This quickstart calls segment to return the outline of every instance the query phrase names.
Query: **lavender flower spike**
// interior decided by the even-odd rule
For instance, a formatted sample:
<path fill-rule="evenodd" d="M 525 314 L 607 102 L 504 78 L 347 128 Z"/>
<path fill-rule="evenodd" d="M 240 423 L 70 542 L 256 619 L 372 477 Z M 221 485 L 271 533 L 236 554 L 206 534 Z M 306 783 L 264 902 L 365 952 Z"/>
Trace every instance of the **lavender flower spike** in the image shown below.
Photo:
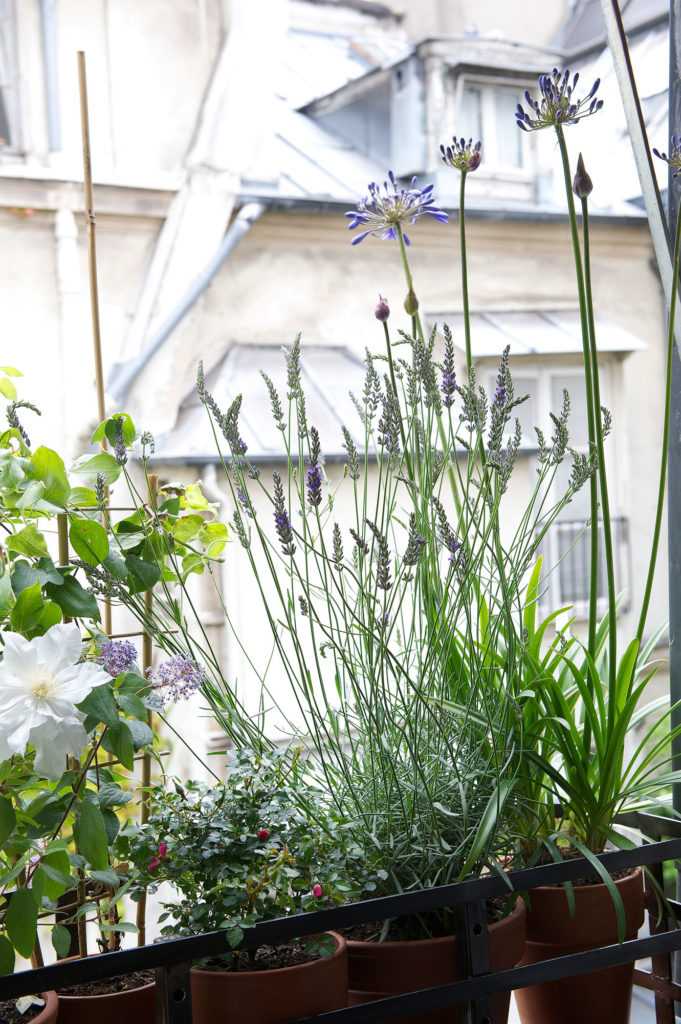
<path fill-rule="evenodd" d="M 124 672 L 128 671 L 137 660 L 137 651 L 133 643 L 126 640 L 122 641 L 106 640 L 99 649 L 98 661 L 109 675 L 115 678 Z"/>
<path fill-rule="evenodd" d="M 473 172 L 478 168 L 481 162 L 481 141 L 473 142 L 472 138 L 467 140 L 463 138 L 452 137 L 452 144 L 447 146 L 441 145 L 440 150 L 443 163 L 463 173 Z"/>
<path fill-rule="evenodd" d="M 539 100 L 535 99 L 529 91 L 525 91 L 525 99 L 529 112 L 519 103 L 515 114 L 518 127 L 527 132 L 539 130 L 548 127 L 556 127 L 572 125 L 583 119 L 596 113 L 602 108 L 604 101 L 595 97 L 600 85 L 600 79 L 596 79 L 588 93 L 579 100 L 574 94 L 579 78 L 579 71 L 570 78 L 570 71 L 554 68 L 551 73 L 540 75 L 538 81 L 540 96 Z"/>
<path fill-rule="evenodd" d="M 681 173 L 681 136 L 676 135 L 672 135 L 670 141 L 670 151 L 669 155 L 654 148 L 653 153 L 659 158 L 668 163 L 673 177 L 678 177 Z"/>
<path fill-rule="evenodd" d="M 384 182 L 382 188 L 375 182 L 369 183 L 367 196 L 359 202 L 356 210 L 347 212 L 345 216 L 349 218 L 348 229 L 353 230 L 358 227 L 366 228 L 352 239 L 352 244 L 357 245 L 370 235 L 384 239 L 396 239 L 405 222 L 414 223 L 421 216 L 428 215 L 445 224 L 448 219 L 447 213 L 435 206 L 432 183 L 421 188 L 416 186 L 416 177 L 412 178 L 409 187 L 401 187 L 392 171 L 388 171 L 388 181 Z M 405 244 L 409 245 L 410 241 L 406 233 L 402 231 Z"/>
<path fill-rule="evenodd" d="M 294 541 L 293 532 L 289 516 L 285 506 L 285 501 L 283 487 L 281 479 L 278 473 L 273 473 L 274 493 L 274 518 L 276 531 L 282 546 L 283 553 L 291 557 L 296 551 Z"/>

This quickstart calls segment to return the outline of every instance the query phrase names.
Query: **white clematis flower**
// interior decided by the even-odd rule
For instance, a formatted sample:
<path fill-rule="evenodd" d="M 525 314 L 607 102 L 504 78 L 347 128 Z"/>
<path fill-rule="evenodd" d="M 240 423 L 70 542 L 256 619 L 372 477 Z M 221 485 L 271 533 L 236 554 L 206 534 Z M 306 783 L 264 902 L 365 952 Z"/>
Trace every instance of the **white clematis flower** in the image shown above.
<path fill-rule="evenodd" d="M 14 632 L 3 632 L 4 653 L 0 666 L 0 762 L 15 754 L 23 754 L 29 742 L 36 750 L 35 769 L 48 778 L 57 778 L 63 773 L 67 754 L 78 755 L 87 742 L 87 735 L 82 724 L 86 716 L 74 706 L 83 701 L 94 688 L 110 681 L 110 677 L 99 665 L 89 662 L 79 662 L 82 652 L 82 642 L 79 628 L 74 624 L 59 624 L 52 627 L 42 636 L 29 641 Z"/>

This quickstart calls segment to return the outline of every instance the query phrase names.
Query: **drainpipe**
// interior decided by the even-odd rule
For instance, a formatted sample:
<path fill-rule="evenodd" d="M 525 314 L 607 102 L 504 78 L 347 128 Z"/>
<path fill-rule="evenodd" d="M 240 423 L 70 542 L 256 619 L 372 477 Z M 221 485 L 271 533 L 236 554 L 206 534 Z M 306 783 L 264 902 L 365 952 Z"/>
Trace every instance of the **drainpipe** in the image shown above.
<path fill-rule="evenodd" d="M 45 94 L 48 147 L 50 152 L 60 151 L 62 147 L 61 140 L 61 125 L 59 95 L 59 85 L 57 47 L 57 0 L 40 0 L 40 12 Z"/>
<path fill-rule="evenodd" d="M 125 400 L 132 384 L 177 327 L 211 283 L 230 254 L 267 208 L 265 203 L 253 202 L 243 206 L 231 224 L 215 254 L 207 266 L 194 280 L 187 291 L 142 352 L 127 362 L 114 367 L 107 383 L 107 392 L 117 404 Z"/>

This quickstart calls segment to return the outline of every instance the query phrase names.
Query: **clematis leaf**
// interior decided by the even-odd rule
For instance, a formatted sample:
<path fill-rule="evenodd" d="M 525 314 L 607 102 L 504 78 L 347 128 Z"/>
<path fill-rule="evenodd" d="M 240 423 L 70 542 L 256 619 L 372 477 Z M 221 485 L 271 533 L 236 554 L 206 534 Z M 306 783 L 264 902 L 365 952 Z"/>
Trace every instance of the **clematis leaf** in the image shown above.
<path fill-rule="evenodd" d="M 28 889 L 18 889 L 11 896 L 5 920 L 5 924 L 9 938 L 16 950 L 25 958 L 30 957 L 36 941 L 38 908 L 34 897 Z"/>
<path fill-rule="evenodd" d="M 108 868 L 108 837 L 103 817 L 100 808 L 90 801 L 83 801 L 79 807 L 74 826 L 74 835 L 78 850 L 86 859 L 92 868 L 96 870 L 104 870 Z"/>

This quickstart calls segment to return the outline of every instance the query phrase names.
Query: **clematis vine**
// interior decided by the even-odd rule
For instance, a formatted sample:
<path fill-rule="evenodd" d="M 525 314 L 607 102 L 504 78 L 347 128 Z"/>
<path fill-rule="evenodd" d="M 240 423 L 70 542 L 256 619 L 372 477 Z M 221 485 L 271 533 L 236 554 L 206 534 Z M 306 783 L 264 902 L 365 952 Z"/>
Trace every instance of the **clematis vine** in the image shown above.
<path fill-rule="evenodd" d="M 110 676 L 100 665 L 82 660 L 82 642 L 79 628 L 74 624 L 56 624 L 42 636 L 29 640 L 14 632 L 3 632 L 4 651 L 0 667 L 0 762 L 16 754 L 24 754 L 30 743 L 36 751 L 35 768 L 40 774 L 53 779 L 59 778 L 65 769 L 67 754 L 79 755 L 89 739 L 83 725 L 86 716 L 77 707 L 93 689 L 110 681 Z"/>
<path fill-rule="evenodd" d="M 413 177 L 408 187 L 402 187 L 398 182 L 393 172 L 388 171 L 388 180 L 381 186 L 375 182 L 369 183 L 367 196 L 359 202 L 356 210 L 350 211 L 344 215 L 349 219 L 348 229 L 353 230 L 358 227 L 366 228 L 352 238 L 352 245 L 358 244 L 370 235 L 384 239 L 398 239 L 401 235 L 406 245 L 410 244 L 409 238 L 402 228 L 407 223 L 415 223 L 419 217 L 427 215 L 442 223 L 448 222 L 448 214 L 435 206 L 432 183 L 421 188 L 416 186 L 416 177 Z"/>

